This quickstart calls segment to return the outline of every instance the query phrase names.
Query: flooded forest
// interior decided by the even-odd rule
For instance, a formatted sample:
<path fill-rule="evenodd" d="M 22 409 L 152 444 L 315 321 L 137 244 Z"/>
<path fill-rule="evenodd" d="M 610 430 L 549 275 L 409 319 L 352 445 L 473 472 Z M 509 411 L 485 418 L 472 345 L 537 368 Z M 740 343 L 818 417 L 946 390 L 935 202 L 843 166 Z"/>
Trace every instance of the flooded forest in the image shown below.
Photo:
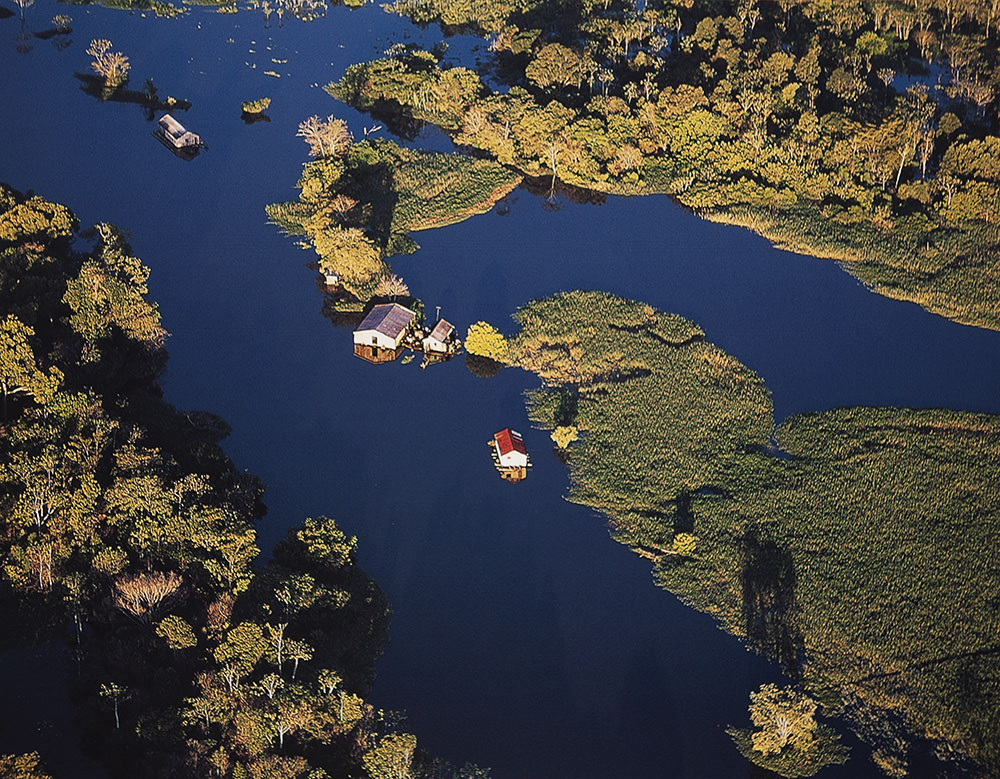
<path fill-rule="evenodd" d="M 0 464 L 0 776 L 27 779 L 202 777 L 216 779 L 699 779 L 706 776 L 990 779 L 1000 774 L 1000 0 L 401 0 L 380 4 L 359 0 L 4 0 L 0 8 Z"/>

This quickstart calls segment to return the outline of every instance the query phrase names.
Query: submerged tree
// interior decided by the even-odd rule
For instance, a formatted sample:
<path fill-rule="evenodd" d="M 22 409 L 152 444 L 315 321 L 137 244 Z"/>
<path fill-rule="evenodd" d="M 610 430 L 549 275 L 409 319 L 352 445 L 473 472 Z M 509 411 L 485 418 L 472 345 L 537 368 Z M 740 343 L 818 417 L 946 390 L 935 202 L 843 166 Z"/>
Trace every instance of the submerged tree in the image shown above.
<path fill-rule="evenodd" d="M 130 69 L 130 64 L 126 55 L 113 50 L 111 41 L 107 39 L 96 39 L 92 41 L 86 53 L 94 57 L 90 68 L 98 75 L 104 79 L 106 89 L 112 91 L 122 86 L 127 82 Z"/>
<path fill-rule="evenodd" d="M 300 123 L 296 135 L 303 138 L 310 147 L 310 157 L 341 156 L 353 142 L 353 137 L 349 131 L 346 122 L 331 115 L 325 121 L 314 115 Z"/>
<path fill-rule="evenodd" d="M 756 764 L 785 777 L 805 777 L 813 775 L 826 765 L 846 762 L 848 750 L 840 744 L 838 736 L 830 727 L 816 723 L 816 702 L 806 694 L 791 688 L 779 688 L 773 684 L 764 684 L 755 692 L 751 693 L 749 710 L 755 731 L 742 730 L 730 728 L 728 732 L 743 755 Z"/>
<path fill-rule="evenodd" d="M 485 322 L 479 321 L 469 327 L 465 343 L 466 350 L 469 354 L 487 358 L 502 363 L 507 362 L 509 358 L 509 353 L 507 341 L 501 333 L 491 325 Z"/>

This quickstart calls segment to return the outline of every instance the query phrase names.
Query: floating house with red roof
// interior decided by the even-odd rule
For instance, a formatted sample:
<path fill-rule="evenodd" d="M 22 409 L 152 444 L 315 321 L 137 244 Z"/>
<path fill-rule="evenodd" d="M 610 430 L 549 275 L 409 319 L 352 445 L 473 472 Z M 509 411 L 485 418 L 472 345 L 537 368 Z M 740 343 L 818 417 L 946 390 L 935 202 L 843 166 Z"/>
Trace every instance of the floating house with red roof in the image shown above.
<path fill-rule="evenodd" d="M 517 482 L 525 478 L 531 463 L 521 434 L 509 428 L 505 428 L 495 434 L 490 444 L 495 466 L 502 477 L 511 482 Z"/>

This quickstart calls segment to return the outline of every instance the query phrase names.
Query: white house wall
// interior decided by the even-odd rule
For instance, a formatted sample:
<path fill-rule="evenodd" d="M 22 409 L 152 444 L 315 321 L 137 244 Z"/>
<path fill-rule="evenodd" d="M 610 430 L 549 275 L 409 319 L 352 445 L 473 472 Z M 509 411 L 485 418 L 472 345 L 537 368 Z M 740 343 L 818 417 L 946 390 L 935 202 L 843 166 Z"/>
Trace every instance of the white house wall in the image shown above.
<path fill-rule="evenodd" d="M 383 349 L 395 350 L 398 346 L 399 342 L 390 338 L 381 332 L 374 330 L 364 330 L 354 332 L 354 344 L 361 344 L 369 346 L 373 345 Z M 399 340 L 402 340 L 402 333 Z"/>

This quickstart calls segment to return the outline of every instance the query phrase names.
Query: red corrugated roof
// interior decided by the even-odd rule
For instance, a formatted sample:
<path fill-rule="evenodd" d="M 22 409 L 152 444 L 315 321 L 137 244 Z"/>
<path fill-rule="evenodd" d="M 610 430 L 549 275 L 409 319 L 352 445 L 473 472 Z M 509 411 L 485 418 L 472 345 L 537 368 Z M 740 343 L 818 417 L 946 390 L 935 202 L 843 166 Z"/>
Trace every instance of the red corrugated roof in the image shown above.
<path fill-rule="evenodd" d="M 521 436 L 518 432 L 512 430 L 508 428 L 495 434 L 494 439 L 496 443 L 500 456 L 516 451 L 526 455 L 527 452 Z"/>

